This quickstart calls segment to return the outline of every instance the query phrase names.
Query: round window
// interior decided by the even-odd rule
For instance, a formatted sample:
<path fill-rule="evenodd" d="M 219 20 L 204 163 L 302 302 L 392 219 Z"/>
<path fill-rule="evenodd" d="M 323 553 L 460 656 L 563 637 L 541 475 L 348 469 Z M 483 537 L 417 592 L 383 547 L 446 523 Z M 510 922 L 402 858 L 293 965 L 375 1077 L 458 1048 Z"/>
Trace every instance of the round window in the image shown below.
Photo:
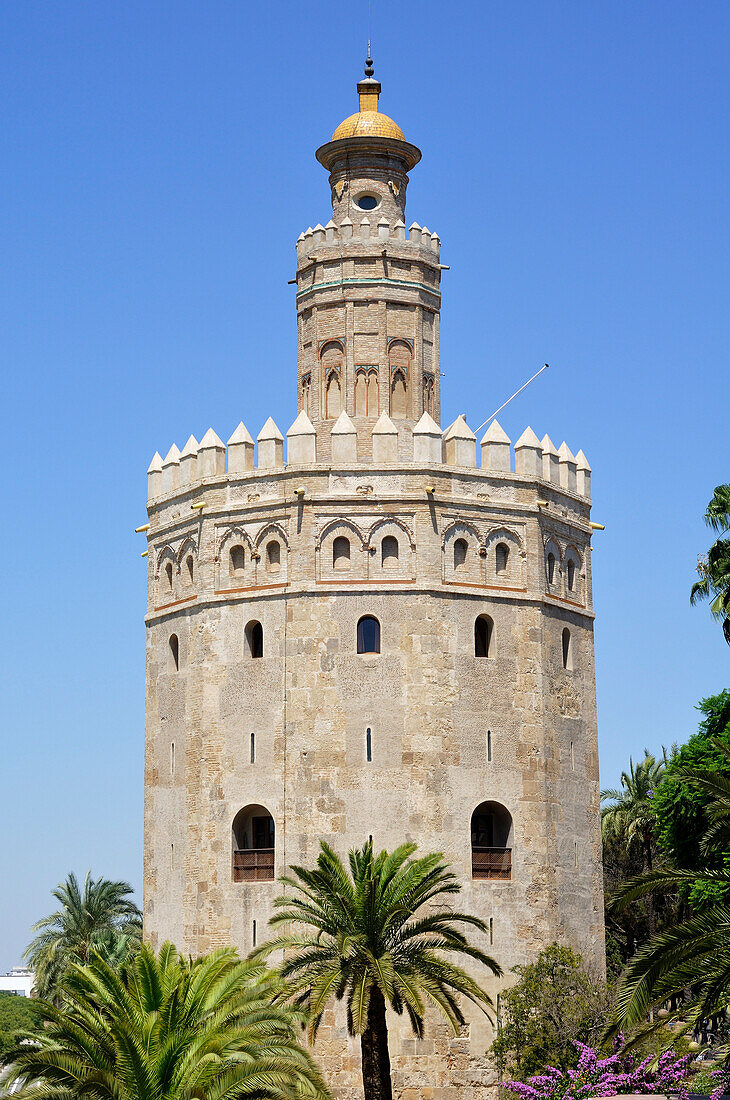
<path fill-rule="evenodd" d="M 356 204 L 361 210 L 368 211 L 374 210 L 379 204 L 379 198 L 373 195 L 363 195 L 356 199 Z"/>

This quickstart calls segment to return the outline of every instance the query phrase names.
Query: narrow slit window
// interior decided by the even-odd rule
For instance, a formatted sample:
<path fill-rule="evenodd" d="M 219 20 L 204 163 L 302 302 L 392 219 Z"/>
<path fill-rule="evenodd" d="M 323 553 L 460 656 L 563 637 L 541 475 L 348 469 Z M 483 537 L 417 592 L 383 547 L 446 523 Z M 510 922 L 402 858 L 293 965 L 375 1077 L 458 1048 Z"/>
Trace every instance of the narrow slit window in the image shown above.
<path fill-rule="evenodd" d="M 548 584 L 552 585 L 555 581 L 555 575 L 556 559 L 554 554 L 550 552 L 547 558 L 547 576 Z"/>
<path fill-rule="evenodd" d="M 506 573 L 508 569 L 509 553 L 509 548 L 505 543 L 501 543 L 496 546 L 495 566 L 497 575 Z"/>
<path fill-rule="evenodd" d="M 175 743 L 176 742 L 172 741 L 170 751 L 170 768 L 171 776 L 174 777 L 175 773 Z"/>
<path fill-rule="evenodd" d="M 194 578 L 194 563 L 193 558 L 190 554 L 186 560 L 186 566 L 188 574 L 188 583 L 192 585 Z"/>
<path fill-rule="evenodd" d="M 179 671 L 179 641 L 176 634 L 172 634 L 169 639 L 170 665 L 172 671 Z"/>
<path fill-rule="evenodd" d="M 562 630 L 562 658 L 563 668 L 567 670 L 572 670 L 572 650 L 570 630 L 567 627 Z"/>
<path fill-rule="evenodd" d="M 485 658 L 490 658 L 493 654 L 493 621 L 490 616 L 484 615 L 479 615 L 475 621 L 474 632 L 474 653 L 476 657 Z"/>
<path fill-rule="evenodd" d="M 366 758 L 367 762 L 372 762 L 372 735 L 371 730 L 369 727 L 366 732 Z"/>
<path fill-rule="evenodd" d="M 250 761 L 252 764 L 255 763 L 255 734 L 253 731 L 250 736 Z"/>
<path fill-rule="evenodd" d="M 252 946 L 256 948 L 257 942 L 257 928 L 256 921 L 255 918 L 252 922 Z"/>
<path fill-rule="evenodd" d="M 487 730 L 487 761 L 491 763 L 492 761 L 492 737 L 491 730 Z"/>
<path fill-rule="evenodd" d="M 173 587 L 173 567 L 171 562 L 167 562 L 165 568 L 167 580 L 168 588 L 169 591 L 172 591 Z"/>
<path fill-rule="evenodd" d="M 489 940 L 491 946 L 494 942 L 494 918 L 490 916 L 489 921 Z"/>
<path fill-rule="evenodd" d="M 575 770 L 574 746 L 573 740 L 570 743 L 570 758 L 571 770 Z"/>
<path fill-rule="evenodd" d="M 567 565 L 567 583 L 568 591 L 573 592 L 575 585 L 575 562 L 571 559 L 569 559 Z"/>
<path fill-rule="evenodd" d="M 574 841 L 574 868 L 578 868 L 578 846 L 577 841 Z"/>
<path fill-rule="evenodd" d="M 174 869 L 174 843 L 171 843 L 170 850 L 170 865 L 171 869 Z"/>

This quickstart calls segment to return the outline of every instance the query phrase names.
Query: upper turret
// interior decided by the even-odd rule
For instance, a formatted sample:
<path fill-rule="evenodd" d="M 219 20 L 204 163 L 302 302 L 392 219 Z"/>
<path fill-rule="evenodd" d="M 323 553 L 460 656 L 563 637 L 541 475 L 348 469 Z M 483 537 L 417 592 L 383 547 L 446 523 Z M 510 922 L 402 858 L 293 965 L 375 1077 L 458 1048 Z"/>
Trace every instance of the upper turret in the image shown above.
<path fill-rule="evenodd" d="M 408 179 L 407 173 L 421 158 L 420 149 L 406 141 L 403 130 L 390 117 L 379 110 L 380 82 L 373 77 L 372 59 L 368 57 L 365 68 L 365 78 L 358 82 L 359 111 L 346 118 L 335 130 L 331 141 L 317 149 L 316 158 L 330 173 L 334 223 L 339 226 L 347 217 L 358 227 L 364 217 L 377 210 L 378 216 L 392 224 L 405 218 L 405 195 Z"/>

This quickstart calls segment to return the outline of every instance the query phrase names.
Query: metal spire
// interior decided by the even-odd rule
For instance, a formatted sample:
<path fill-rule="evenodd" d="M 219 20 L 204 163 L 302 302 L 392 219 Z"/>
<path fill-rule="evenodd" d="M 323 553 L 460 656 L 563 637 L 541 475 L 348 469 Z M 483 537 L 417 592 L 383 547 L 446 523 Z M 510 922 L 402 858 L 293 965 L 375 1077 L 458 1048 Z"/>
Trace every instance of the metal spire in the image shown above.
<path fill-rule="evenodd" d="M 373 77 L 374 72 L 374 67 L 371 55 L 371 6 L 372 0 L 369 0 L 368 7 L 368 42 L 367 57 L 364 71 L 367 78 Z"/>

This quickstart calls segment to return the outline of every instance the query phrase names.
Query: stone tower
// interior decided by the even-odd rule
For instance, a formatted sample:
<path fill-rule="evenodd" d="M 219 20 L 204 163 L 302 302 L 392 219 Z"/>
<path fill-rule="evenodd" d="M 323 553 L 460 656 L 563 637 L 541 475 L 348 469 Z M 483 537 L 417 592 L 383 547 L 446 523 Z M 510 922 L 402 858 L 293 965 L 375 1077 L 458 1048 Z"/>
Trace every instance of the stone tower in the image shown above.
<path fill-rule="evenodd" d="M 591 577 L 590 468 L 584 456 L 526 429 L 514 446 L 494 420 L 478 446 L 463 416 L 442 433 L 439 422 L 439 239 L 414 223 L 405 230 L 406 175 L 421 157 L 396 124 L 377 109 L 380 87 L 369 70 L 358 86 L 360 107 L 316 154 L 330 174 L 333 216 L 297 241 L 298 415 L 285 438 L 270 417 L 254 442 L 242 422 L 225 445 L 213 431 L 153 459 L 148 472 L 148 572 L 144 910 L 146 939 L 156 946 L 167 938 L 194 955 L 231 942 L 244 953 L 265 939 L 278 877 L 290 863 L 312 864 L 322 837 L 343 854 L 372 836 L 376 846 L 392 848 L 406 839 L 445 853 L 464 883 L 462 907 L 481 916 L 491 929 L 483 945 L 508 970 L 556 939 L 576 947 L 599 972 L 603 966 L 603 921 Z M 395 1093 L 413 1100 L 487 1097 L 494 1090 L 494 1071 L 485 1052 L 493 1036 L 484 1016 L 472 1016 L 468 1033 L 453 1039 L 432 1019 L 425 1040 L 415 1041 L 402 1021 L 391 1021 Z M 338 1099 L 360 1097 L 359 1047 L 346 1037 L 343 1017 L 331 1012 L 320 1031 L 315 1050 Z M 495 996 L 501 984 L 477 974 Z"/>

